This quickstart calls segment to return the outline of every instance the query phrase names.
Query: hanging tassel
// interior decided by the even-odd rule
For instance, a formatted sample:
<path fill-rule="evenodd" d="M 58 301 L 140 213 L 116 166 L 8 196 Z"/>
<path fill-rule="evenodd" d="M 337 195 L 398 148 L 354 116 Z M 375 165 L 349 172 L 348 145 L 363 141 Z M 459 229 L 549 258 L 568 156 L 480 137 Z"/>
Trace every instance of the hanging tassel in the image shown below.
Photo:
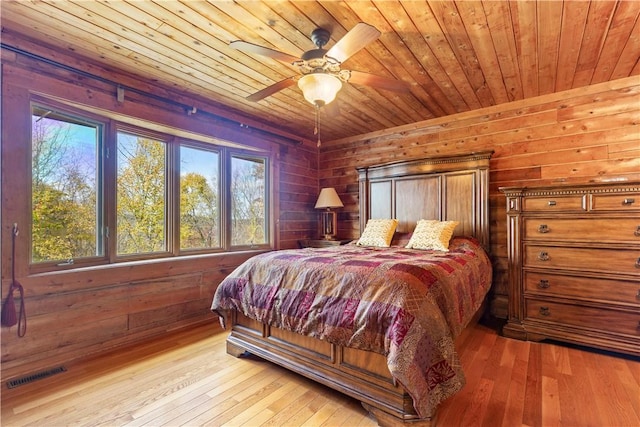
<path fill-rule="evenodd" d="M 8 295 L 2 307 L 2 312 L 0 318 L 2 326 L 11 327 L 18 324 L 17 333 L 18 337 L 23 337 L 26 333 L 26 318 L 24 298 L 24 290 L 22 286 L 15 278 L 15 256 L 16 238 L 19 233 L 17 223 L 14 223 L 12 237 L 12 264 L 11 268 L 12 280 L 10 286 Z M 14 296 L 14 290 L 18 290 L 20 297 L 20 307 L 19 312 L 16 312 Z"/>

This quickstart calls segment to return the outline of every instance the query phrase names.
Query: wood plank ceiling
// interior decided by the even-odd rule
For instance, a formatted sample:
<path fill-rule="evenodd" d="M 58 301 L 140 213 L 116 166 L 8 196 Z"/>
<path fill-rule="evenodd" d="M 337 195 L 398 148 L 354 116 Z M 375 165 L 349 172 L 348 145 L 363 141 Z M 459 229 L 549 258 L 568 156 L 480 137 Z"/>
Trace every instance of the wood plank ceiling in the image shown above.
<path fill-rule="evenodd" d="M 344 62 L 343 69 L 356 70 L 409 82 L 410 92 L 400 93 L 347 83 L 338 95 L 337 107 L 320 113 L 322 138 L 328 141 L 503 103 L 640 74 L 640 1 L 222 1 L 169 0 L 57 1 L 1 1 L 3 35 L 20 34 L 41 45 L 62 50 L 112 70 L 119 70 L 192 95 L 194 107 L 204 98 L 215 102 L 234 120 L 249 118 L 254 125 L 274 128 L 313 141 L 314 108 L 304 100 L 296 84 L 258 102 L 247 101 L 245 97 L 272 84 L 300 73 L 296 67 L 267 57 L 245 53 L 228 47 L 231 41 L 242 40 L 297 56 L 314 47 L 308 35 L 318 26 L 331 31 L 328 49 L 359 22 L 370 23 L 383 33 L 379 38 Z M 7 37 L 16 45 L 21 38 Z"/>

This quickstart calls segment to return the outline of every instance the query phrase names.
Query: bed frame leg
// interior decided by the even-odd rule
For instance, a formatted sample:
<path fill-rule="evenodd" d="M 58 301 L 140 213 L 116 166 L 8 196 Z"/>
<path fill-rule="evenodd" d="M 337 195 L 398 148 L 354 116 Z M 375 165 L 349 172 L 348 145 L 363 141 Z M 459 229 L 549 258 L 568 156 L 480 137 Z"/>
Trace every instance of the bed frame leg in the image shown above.
<path fill-rule="evenodd" d="M 242 356 L 247 354 L 247 350 L 227 340 L 226 343 L 226 350 L 227 354 L 231 355 L 238 358 Z"/>
<path fill-rule="evenodd" d="M 410 419 L 404 420 L 381 410 L 363 402 L 362 405 L 375 419 L 380 427 L 397 427 L 401 426 L 408 427 L 435 427 L 435 413 L 432 417 L 423 419 Z"/>

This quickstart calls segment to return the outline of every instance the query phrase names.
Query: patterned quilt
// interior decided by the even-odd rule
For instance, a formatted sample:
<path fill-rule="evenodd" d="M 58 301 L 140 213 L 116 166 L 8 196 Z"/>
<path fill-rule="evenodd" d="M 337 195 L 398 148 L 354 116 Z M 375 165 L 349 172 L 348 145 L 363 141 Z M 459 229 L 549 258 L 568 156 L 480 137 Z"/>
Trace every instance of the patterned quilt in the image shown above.
<path fill-rule="evenodd" d="M 294 332 L 328 341 L 335 344 L 385 354 L 390 373 L 413 398 L 415 410 L 421 418 L 430 416 L 440 402 L 460 390 L 464 384 L 464 377 L 454 346 L 454 339 L 471 319 L 481 304 L 491 284 L 492 270 L 488 256 L 477 241 L 471 238 L 456 237 L 451 240 L 449 252 L 417 250 L 400 247 L 382 248 L 362 247 L 351 244 L 331 248 L 273 251 L 250 258 L 224 280 L 217 289 L 211 309 L 221 314 L 230 309 L 236 309 L 252 319 Z"/>

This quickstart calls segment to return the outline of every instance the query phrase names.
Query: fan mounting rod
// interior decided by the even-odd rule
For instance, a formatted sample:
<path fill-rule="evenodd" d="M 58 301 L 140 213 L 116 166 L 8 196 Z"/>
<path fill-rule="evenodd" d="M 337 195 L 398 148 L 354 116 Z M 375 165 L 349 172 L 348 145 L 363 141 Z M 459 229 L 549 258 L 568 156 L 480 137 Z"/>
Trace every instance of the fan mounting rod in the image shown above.
<path fill-rule="evenodd" d="M 330 32 L 322 28 L 316 28 L 311 34 L 311 39 L 314 44 L 320 49 L 327 44 L 330 39 Z"/>
<path fill-rule="evenodd" d="M 317 47 L 304 53 L 301 57 L 301 61 L 294 62 L 294 65 L 298 66 L 303 75 L 314 73 L 326 73 L 338 76 L 340 72 L 340 62 L 330 57 L 326 56 L 327 52 L 323 47 L 330 41 L 330 32 L 322 28 L 316 28 L 311 34 L 310 38 Z M 341 76 L 343 81 L 347 81 L 348 75 Z"/>

